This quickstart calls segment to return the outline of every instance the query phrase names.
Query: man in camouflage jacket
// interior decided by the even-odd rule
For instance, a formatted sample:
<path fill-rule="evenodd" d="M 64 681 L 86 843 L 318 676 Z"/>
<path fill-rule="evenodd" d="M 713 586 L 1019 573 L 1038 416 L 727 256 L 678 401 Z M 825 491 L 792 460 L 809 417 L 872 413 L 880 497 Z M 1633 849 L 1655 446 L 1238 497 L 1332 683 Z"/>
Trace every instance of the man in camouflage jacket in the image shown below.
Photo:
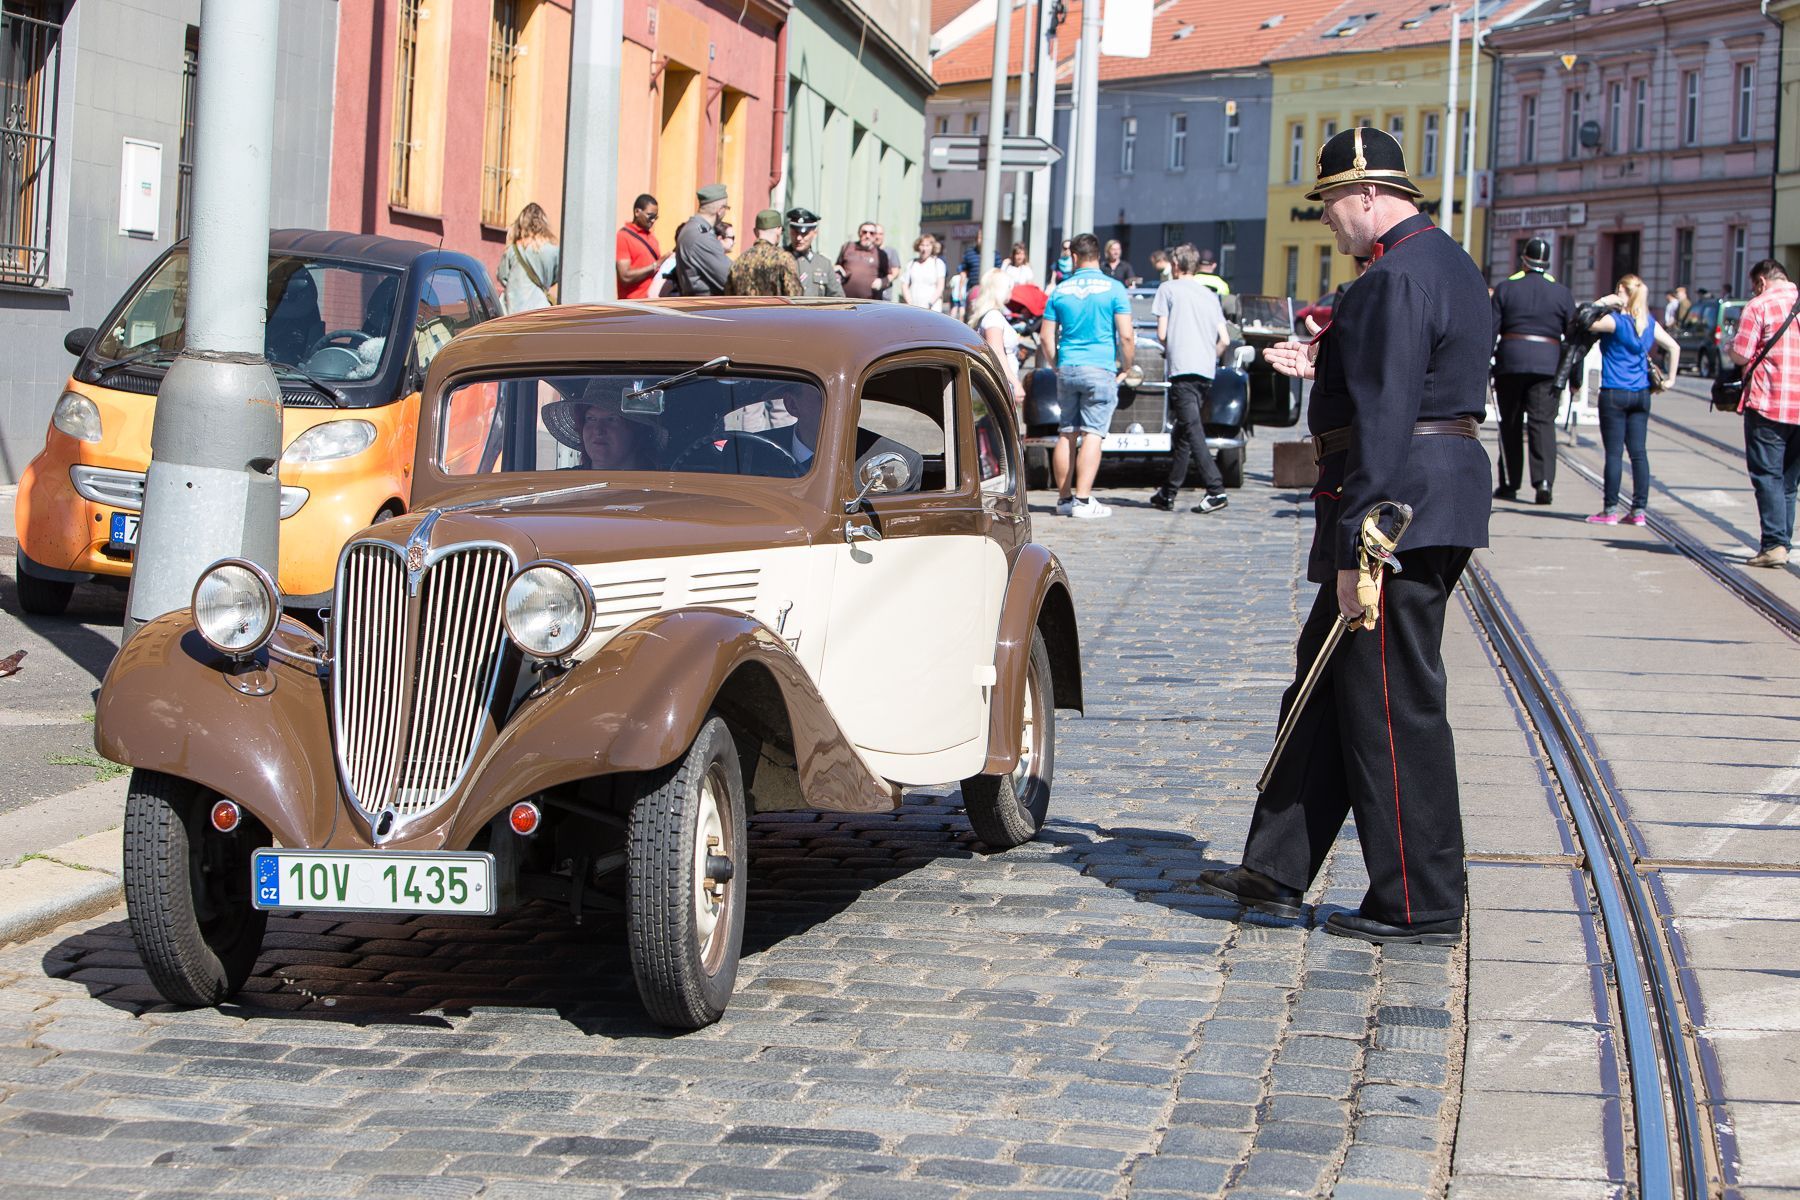
<path fill-rule="evenodd" d="M 803 294 L 802 283 L 793 258 L 779 245 L 783 218 L 777 210 L 767 209 L 758 213 L 754 223 L 754 240 L 732 266 L 726 290 L 729 295 L 754 296 L 799 296 Z"/>

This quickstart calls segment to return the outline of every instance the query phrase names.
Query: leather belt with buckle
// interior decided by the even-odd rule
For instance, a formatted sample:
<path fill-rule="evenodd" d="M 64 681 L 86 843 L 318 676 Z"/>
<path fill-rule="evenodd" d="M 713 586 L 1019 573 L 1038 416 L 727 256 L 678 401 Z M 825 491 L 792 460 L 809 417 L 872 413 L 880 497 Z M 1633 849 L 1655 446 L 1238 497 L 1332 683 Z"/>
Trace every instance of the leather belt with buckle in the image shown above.
<path fill-rule="evenodd" d="M 1419 421 L 1414 427 L 1413 436 L 1441 435 L 1462 436 L 1477 440 L 1480 435 L 1479 421 L 1470 415 L 1452 419 Z M 1315 465 L 1321 463 L 1328 456 L 1346 451 L 1351 447 L 1352 427 L 1347 426 L 1308 438 L 1312 444 Z"/>
<path fill-rule="evenodd" d="M 1558 337 L 1518 332 L 1507 332 L 1500 335 L 1502 340 L 1526 341 L 1560 346 L 1562 339 Z"/>

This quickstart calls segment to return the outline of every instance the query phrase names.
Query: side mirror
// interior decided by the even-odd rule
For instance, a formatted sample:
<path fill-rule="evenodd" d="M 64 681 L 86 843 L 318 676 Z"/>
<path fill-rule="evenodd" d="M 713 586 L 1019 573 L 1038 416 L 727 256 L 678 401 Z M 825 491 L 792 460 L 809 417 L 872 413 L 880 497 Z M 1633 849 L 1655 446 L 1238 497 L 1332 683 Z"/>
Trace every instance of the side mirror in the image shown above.
<path fill-rule="evenodd" d="M 903 455 L 890 451 L 885 451 L 874 455 L 859 465 L 857 476 L 860 489 L 856 497 L 845 505 L 845 513 L 853 513 L 860 509 L 871 494 L 903 491 L 911 482 L 910 468 Z"/>
<path fill-rule="evenodd" d="M 84 354 L 97 336 L 97 329 L 90 327 L 81 327 L 69 331 L 65 336 L 63 344 L 66 351 L 72 355 L 79 357 Z"/>

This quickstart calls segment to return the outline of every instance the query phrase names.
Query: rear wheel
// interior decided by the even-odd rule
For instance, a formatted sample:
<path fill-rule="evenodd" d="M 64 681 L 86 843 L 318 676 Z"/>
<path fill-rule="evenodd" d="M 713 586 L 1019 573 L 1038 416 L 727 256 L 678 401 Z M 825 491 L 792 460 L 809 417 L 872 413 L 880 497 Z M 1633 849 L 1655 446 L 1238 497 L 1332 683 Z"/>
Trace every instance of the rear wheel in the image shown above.
<path fill-rule="evenodd" d="M 672 1028 L 697 1029 L 716 1021 L 724 1012 L 733 992 L 743 936 L 746 877 L 746 821 L 744 787 L 733 738 L 722 718 L 710 716 L 683 758 L 671 767 L 639 776 L 630 817 L 628 853 L 628 942 L 639 994 L 652 1019 Z"/>
<path fill-rule="evenodd" d="M 1033 630 L 1023 709 L 1022 754 L 1015 770 L 1004 776 L 976 775 L 962 781 L 965 810 L 976 835 L 990 848 L 1005 850 L 1034 838 L 1046 818 L 1054 771 L 1055 716 L 1052 675 L 1048 651 L 1041 632 Z"/>
<path fill-rule="evenodd" d="M 153 985 L 169 1002 L 189 1006 L 217 1005 L 237 992 L 249 976 L 262 944 L 268 914 L 251 905 L 251 855 L 258 845 L 268 843 L 267 830 L 246 811 L 236 831 L 226 835 L 211 829 L 209 814 L 217 794 L 190 782 L 156 772 L 133 771 L 125 812 L 123 883 L 131 932 Z"/>
<path fill-rule="evenodd" d="M 1024 452 L 1025 483 L 1028 490 L 1043 490 L 1052 486 L 1051 455 L 1049 449 L 1041 447 L 1027 447 Z"/>
<path fill-rule="evenodd" d="M 52 616 L 62 615 L 70 603 L 75 584 L 46 579 L 30 573 L 21 556 L 15 558 L 15 576 L 20 606 L 23 612 L 33 615 Z"/>
<path fill-rule="evenodd" d="M 1232 447 L 1221 450 L 1217 457 L 1218 466 L 1223 478 L 1224 486 L 1228 488 L 1241 488 L 1244 480 L 1244 450 L 1240 447 Z"/>

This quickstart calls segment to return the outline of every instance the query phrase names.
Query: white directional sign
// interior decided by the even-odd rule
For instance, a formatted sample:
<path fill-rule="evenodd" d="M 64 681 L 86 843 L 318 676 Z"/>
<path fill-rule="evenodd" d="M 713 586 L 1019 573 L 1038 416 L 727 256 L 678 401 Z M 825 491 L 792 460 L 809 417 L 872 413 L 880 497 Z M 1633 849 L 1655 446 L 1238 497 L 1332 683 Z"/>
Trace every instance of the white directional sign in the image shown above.
<path fill-rule="evenodd" d="M 975 171 L 987 168 L 987 138 L 981 135 L 936 135 L 929 140 L 928 167 L 937 171 Z M 1062 152 L 1052 143 L 1036 137 L 1006 137 L 1003 141 L 1000 169 L 1008 171 L 1030 171 L 1052 166 L 1062 158 Z"/>

